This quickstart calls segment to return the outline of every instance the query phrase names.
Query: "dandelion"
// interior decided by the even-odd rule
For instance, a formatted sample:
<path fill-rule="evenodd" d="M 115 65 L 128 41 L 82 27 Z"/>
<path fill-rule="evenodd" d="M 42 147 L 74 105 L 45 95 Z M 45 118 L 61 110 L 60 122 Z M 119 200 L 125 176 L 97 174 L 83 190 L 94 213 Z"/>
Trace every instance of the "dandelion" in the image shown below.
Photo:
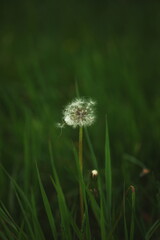
<path fill-rule="evenodd" d="M 59 126 L 64 126 L 64 124 L 71 126 L 74 128 L 79 127 L 91 126 L 94 123 L 95 119 L 95 110 L 94 112 L 95 103 L 94 101 L 90 99 L 79 98 L 77 99 L 76 99 L 66 106 L 63 112 L 63 119 L 62 124 L 59 124 Z"/>
<path fill-rule="evenodd" d="M 91 173 L 92 178 L 94 178 L 98 176 L 98 171 L 96 170 L 92 170 Z"/>
<path fill-rule="evenodd" d="M 58 123 L 58 127 L 62 128 L 66 125 L 70 126 L 74 128 L 79 127 L 79 162 L 80 172 L 83 177 L 83 127 L 91 126 L 94 123 L 95 119 L 95 103 L 93 100 L 89 99 L 82 98 L 78 98 L 74 100 L 64 108 L 63 112 L 62 123 Z M 80 207 L 81 223 L 83 222 L 84 212 L 83 193 L 82 188 L 80 183 L 79 187 L 80 201 Z"/>

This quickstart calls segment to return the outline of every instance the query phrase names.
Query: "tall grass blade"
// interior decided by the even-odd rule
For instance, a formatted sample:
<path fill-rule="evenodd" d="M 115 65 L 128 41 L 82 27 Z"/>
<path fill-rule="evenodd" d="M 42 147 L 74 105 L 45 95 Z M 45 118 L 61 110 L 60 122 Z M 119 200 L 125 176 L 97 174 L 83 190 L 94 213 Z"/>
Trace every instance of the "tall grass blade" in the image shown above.
<path fill-rule="evenodd" d="M 130 186 L 131 190 L 131 200 L 132 198 L 131 202 L 132 201 L 131 205 L 132 203 L 131 208 L 131 218 L 130 233 L 130 240 L 133 240 L 134 238 L 134 228 L 135 214 L 135 190 L 134 186 Z"/>
<path fill-rule="evenodd" d="M 19 231 L 16 229 L 18 228 L 17 224 L 16 224 L 11 216 L 7 210 L 2 202 L 1 203 L 2 206 L 0 206 L 0 211 L 1 219 L 4 219 L 6 223 L 10 225 L 15 231 Z"/>
<path fill-rule="evenodd" d="M 88 200 L 89 198 L 89 202 L 91 206 L 93 213 L 97 221 L 97 222 L 99 225 L 100 227 L 100 221 L 99 223 L 100 215 L 100 208 L 95 198 L 88 188 L 86 189 Z"/>
<path fill-rule="evenodd" d="M 31 173 L 30 169 L 31 167 L 30 154 L 30 150 L 29 145 L 30 141 L 29 137 L 30 139 L 30 121 L 28 115 L 28 113 L 26 113 L 26 120 L 25 125 L 23 141 L 24 141 L 23 147 L 24 145 L 24 191 L 27 195 L 28 192 L 30 179 L 30 171 Z"/>
<path fill-rule="evenodd" d="M 15 239 L 18 232 L 17 226 L 15 226 L 13 222 L 6 214 L 2 208 L 1 206 L 0 209 L 0 221 L 1 229 L 6 235 L 7 236 L 10 238 L 11 238 Z"/>
<path fill-rule="evenodd" d="M 46 240 L 45 239 L 45 238 L 41 227 L 38 219 L 37 212 L 36 204 L 35 200 L 35 196 L 33 192 L 31 194 L 31 200 L 32 216 L 32 220 L 34 228 L 35 236 L 36 234 L 36 239 Z"/>
<path fill-rule="evenodd" d="M 101 175 L 99 173 L 97 181 L 98 183 L 98 188 L 100 200 L 99 215 L 98 223 L 100 227 L 101 235 L 101 239 L 104 240 L 105 240 L 107 236 L 106 227 L 106 217 L 104 213 L 106 212 L 105 195 L 103 190 L 102 183 Z M 86 137 L 90 152 L 91 152 L 91 158 L 93 163 L 94 169 L 95 167 L 98 171 L 98 164 L 96 156 L 94 152 L 94 150 L 89 136 L 87 128 L 85 128 L 85 133 Z M 95 212 L 94 208 L 93 211 L 94 212 Z M 93 204 L 93 201 L 92 202 Z"/>
<path fill-rule="evenodd" d="M 2 220 L 1 223 L 2 229 L 3 227 L 3 232 L 5 232 L 5 237 L 6 235 L 7 239 L 11 239 L 15 240 L 16 238 L 16 237 L 13 231 L 9 229 L 9 228 L 6 223 Z"/>
<path fill-rule="evenodd" d="M 89 148 L 91 155 L 92 162 L 93 164 L 93 168 L 98 169 L 98 165 L 95 153 L 94 154 L 94 150 L 89 136 L 88 129 L 86 128 L 84 128 L 86 138 Z"/>
<path fill-rule="evenodd" d="M 44 239 L 44 236 L 40 226 L 39 221 L 36 215 L 35 214 L 35 209 L 33 209 L 33 205 L 30 204 L 29 200 L 26 196 L 24 192 L 14 179 L 9 175 L 2 165 L 1 166 L 1 167 L 5 173 L 9 178 L 15 189 L 15 191 L 18 197 L 18 192 L 19 194 L 23 200 L 23 204 L 19 197 L 19 203 L 21 203 L 22 212 L 24 215 L 25 218 L 26 216 L 25 212 L 27 211 L 32 216 L 33 224 L 34 225 L 35 223 L 37 227 L 35 228 L 35 232 L 37 232 L 41 237 L 41 239 Z M 13 219 L 10 215 L 6 208 L 5 207 L 3 203 L 1 203 L 2 206 L 5 211 L 10 218 L 10 219 L 14 221 Z M 15 224 L 15 221 L 14 224 L 14 225 L 18 227 L 16 228 L 20 228 Z M 27 210 L 24 210 L 24 208 L 25 206 Z M 27 220 L 26 217 L 25 219 Z"/>
<path fill-rule="evenodd" d="M 107 117 L 106 119 L 106 127 L 105 144 L 105 176 L 106 192 L 106 206 L 107 216 L 107 220 L 110 226 L 111 226 L 111 216 L 112 200 L 112 178 L 111 161 L 110 153 L 109 136 L 108 128 Z"/>
<path fill-rule="evenodd" d="M 22 220 L 21 225 L 19 229 L 18 236 L 17 235 L 17 240 L 28 240 L 28 238 L 24 233 L 24 229 L 23 231 L 24 227 L 24 220 Z"/>
<path fill-rule="evenodd" d="M 128 240 L 128 230 L 127 226 L 126 213 L 126 197 L 125 188 L 125 184 L 124 184 L 123 199 L 123 212 L 124 226 L 124 230 L 125 240 Z"/>
<path fill-rule="evenodd" d="M 49 150 L 51 162 L 53 174 L 54 179 L 51 177 L 52 182 L 54 187 L 56 190 L 58 198 L 58 202 L 60 211 L 62 224 L 62 228 L 63 238 L 69 237 L 67 238 L 70 239 L 71 239 L 71 227 L 72 225 L 73 229 L 77 235 L 78 238 L 81 239 L 81 234 L 77 227 L 76 226 L 73 222 L 72 216 L 71 215 L 68 209 L 63 192 L 56 170 L 53 157 L 52 148 L 50 141 L 49 144 Z"/>
<path fill-rule="evenodd" d="M 84 239 L 85 238 L 89 240 L 91 239 L 90 223 L 89 219 L 88 208 L 88 204 L 86 191 L 88 190 L 88 186 L 85 184 L 83 176 L 81 169 L 81 165 L 80 167 L 78 156 L 76 151 L 74 147 L 73 150 L 75 158 L 76 164 L 76 165 L 78 173 L 78 182 L 81 187 L 82 191 L 82 196 L 84 203 L 84 215 L 82 223 L 81 232 L 86 234 L 85 235 Z"/>
<path fill-rule="evenodd" d="M 15 193 L 20 207 L 22 211 L 26 224 L 27 222 L 28 229 L 30 233 L 31 237 L 31 239 L 34 239 L 35 238 L 31 224 L 28 218 L 27 219 L 27 214 L 29 209 L 31 210 L 30 213 L 31 215 L 32 211 L 32 210 L 29 202 L 23 191 L 16 182 L 8 173 L 2 165 L 0 165 L 2 169 L 11 181 L 15 189 Z M 23 199 L 25 203 L 26 204 L 23 204 L 18 194 L 18 192 Z M 27 212 L 26 212 L 24 207 L 28 208 L 27 209 Z"/>
<path fill-rule="evenodd" d="M 150 240 L 155 232 L 156 232 L 157 229 L 160 228 L 160 219 L 158 219 L 150 228 L 146 234 L 145 239 L 146 240 Z"/>
<path fill-rule="evenodd" d="M 102 240 L 106 240 L 107 236 L 106 227 L 106 222 L 104 212 L 105 214 L 104 207 L 104 201 L 103 196 L 104 195 L 100 194 L 100 224 L 101 234 L 101 238 Z"/>
<path fill-rule="evenodd" d="M 61 219 L 61 229 L 62 233 L 61 231 L 62 237 L 60 238 L 65 239 L 71 239 L 71 229 L 70 231 L 71 223 L 71 215 L 70 217 L 69 212 L 66 206 L 66 205 L 63 193 L 61 191 L 59 188 L 59 187 L 56 183 L 52 177 L 51 176 L 51 180 L 53 185 L 57 192 L 58 196 L 58 200 L 60 213 Z M 76 232 L 77 234 L 77 231 Z"/>
<path fill-rule="evenodd" d="M 39 172 L 37 165 L 36 163 L 36 166 L 37 172 L 39 184 L 42 197 L 45 209 L 48 219 L 51 229 L 54 239 L 56 240 L 58 239 L 56 227 L 55 222 L 51 208 L 46 194 L 41 180 Z"/>
<path fill-rule="evenodd" d="M 18 195 L 17 191 L 16 194 L 16 196 L 21 210 L 23 214 L 26 224 L 27 224 L 30 235 L 30 239 L 35 240 L 35 235 L 33 231 L 32 226 L 28 217 L 28 212 L 25 211 L 24 207 L 20 198 Z"/>

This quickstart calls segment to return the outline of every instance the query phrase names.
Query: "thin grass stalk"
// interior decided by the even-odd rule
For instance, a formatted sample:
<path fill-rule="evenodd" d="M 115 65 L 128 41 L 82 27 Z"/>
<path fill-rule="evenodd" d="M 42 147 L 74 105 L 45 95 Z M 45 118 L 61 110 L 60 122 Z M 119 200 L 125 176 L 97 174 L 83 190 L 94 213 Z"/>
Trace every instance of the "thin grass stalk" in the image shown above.
<path fill-rule="evenodd" d="M 105 174 L 106 190 L 106 203 L 107 217 L 107 221 L 110 227 L 112 225 L 111 223 L 112 217 L 111 218 L 112 201 L 112 176 L 111 161 L 110 152 L 109 135 L 107 119 L 107 116 L 106 119 L 106 127 L 105 144 Z"/>
<path fill-rule="evenodd" d="M 30 132 L 28 120 L 28 116 L 25 117 L 27 118 L 26 121 L 25 125 L 24 138 L 24 164 L 25 164 L 24 171 L 24 191 L 26 194 L 27 196 L 29 184 L 30 174 L 30 168 L 31 164 L 30 163 L 30 159 L 29 154 L 30 156 L 29 141 L 29 136 Z"/>
<path fill-rule="evenodd" d="M 124 227 L 125 240 L 128 240 L 128 230 L 127 226 L 126 213 L 126 196 L 128 192 L 128 189 L 126 193 L 125 192 L 125 185 L 124 183 L 124 187 L 123 200 L 123 213 Z"/>
<path fill-rule="evenodd" d="M 97 221 L 100 227 L 101 234 L 101 238 L 102 240 L 106 240 L 107 235 L 106 228 L 106 221 L 104 213 L 106 212 L 105 196 L 104 193 L 102 186 L 102 180 L 100 174 L 97 180 L 98 180 L 98 186 L 100 201 L 100 205 L 98 213 L 98 217 Z M 86 137 L 91 154 L 91 157 L 95 168 L 98 169 L 98 164 L 96 156 L 94 152 L 94 150 L 89 136 L 87 128 L 85 129 Z M 94 211 L 96 209 L 93 209 L 93 213 Z M 94 216 L 97 218 L 97 215 Z M 96 204 L 96 201 L 95 202 Z"/>
<path fill-rule="evenodd" d="M 45 209 L 48 219 L 49 223 L 51 228 L 52 234 L 55 240 L 59 239 L 58 238 L 55 222 L 54 216 L 53 216 L 50 204 L 44 188 L 41 180 L 40 174 L 38 168 L 37 164 L 36 162 L 36 167 L 38 179 L 40 189 L 43 201 L 43 202 Z"/>
<path fill-rule="evenodd" d="M 80 169 L 79 158 L 79 157 L 75 148 L 73 146 L 73 150 L 76 162 L 77 169 L 78 171 L 79 179 L 77 179 L 79 183 L 80 186 L 81 184 L 83 200 L 84 208 L 85 211 L 84 212 L 83 220 L 82 220 L 80 228 L 81 234 L 81 240 L 85 239 L 90 240 L 91 240 L 91 233 L 90 229 L 91 230 L 89 218 L 88 205 L 87 196 L 87 192 L 90 192 L 87 185 L 85 183 Z"/>
<path fill-rule="evenodd" d="M 72 227 L 78 238 L 78 239 L 82 239 L 82 235 L 79 229 L 74 221 L 74 220 L 71 215 L 66 203 L 65 197 L 61 186 L 58 175 L 56 169 L 54 161 L 53 156 L 52 146 L 50 142 L 49 143 L 49 148 L 51 164 L 53 172 L 53 174 L 54 180 L 51 175 L 51 180 L 54 187 L 57 193 L 58 198 L 59 208 L 61 216 L 61 220 L 63 223 L 65 230 L 66 231 L 68 236 L 65 235 L 66 239 L 71 239 L 70 225 Z M 78 161 L 78 157 L 77 155 L 77 159 Z"/>
<path fill-rule="evenodd" d="M 34 240 L 35 238 L 35 233 L 34 235 L 32 224 L 31 225 L 28 215 L 27 217 L 27 212 L 25 210 L 22 202 L 20 198 L 16 189 L 15 188 L 16 195 L 19 205 L 24 217 L 24 219 L 27 225 L 30 236 L 30 239 Z"/>
<path fill-rule="evenodd" d="M 158 219 L 150 228 L 146 234 L 145 239 L 145 240 L 149 240 L 153 237 L 152 236 L 159 227 L 160 229 L 160 219 Z"/>
<path fill-rule="evenodd" d="M 81 126 L 79 129 L 79 161 L 81 176 L 83 173 L 83 129 Z M 83 196 L 81 182 L 79 187 L 80 201 L 80 209 L 81 223 L 82 225 L 84 213 L 84 209 Z"/>
<path fill-rule="evenodd" d="M 131 218 L 130 233 L 130 240 L 133 240 L 134 238 L 134 222 L 135 208 L 135 190 L 134 186 L 130 186 L 132 193 L 132 197 L 131 195 L 132 199 L 132 207 L 131 205 L 132 209 Z"/>

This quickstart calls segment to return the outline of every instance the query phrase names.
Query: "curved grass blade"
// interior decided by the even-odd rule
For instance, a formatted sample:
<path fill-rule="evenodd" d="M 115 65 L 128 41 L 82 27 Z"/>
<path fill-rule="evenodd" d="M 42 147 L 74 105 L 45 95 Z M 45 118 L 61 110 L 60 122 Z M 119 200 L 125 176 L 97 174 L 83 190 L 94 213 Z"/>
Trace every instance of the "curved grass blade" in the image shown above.
<path fill-rule="evenodd" d="M 38 220 L 37 211 L 36 205 L 35 198 L 33 191 L 31 193 L 31 202 L 32 214 L 33 212 L 32 216 L 33 220 L 32 218 L 34 229 L 34 231 L 36 235 L 36 239 L 40 239 L 45 240 L 45 238 L 39 222 Z"/>
<path fill-rule="evenodd" d="M 158 228 L 160 228 L 160 219 L 158 219 L 151 227 L 146 234 L 145 239 L 146 240 L 150 240 L 151 238 Z"/>
<path fill-rule="evenodd" d="M 6 213 L 5 207 L 2 206 L 4 206 L 3 203 L 1 203 L 2 207 L 0 207 L 0 212 L 1 220 L 6 222 L 14 231 L 18 232 L 18 228 L 13 219 L 8 213 L 8 210 Z"/>
<path fill-rule="evenodd" d="M 16 196 L 20 207 L 23 214 L 25 220 L 28 227 L 29 232 L 31 237 L 31 239 L 35 240 L 35 235 L 33 231 L 32 226 L 27 216 L 28 215 L 24 208 L 22 203 L 19 197 L 17 192 L 16 191 Z"/>
<path fill-rule="evenodd" d="M 56 240 L 58 239 L 56 227 L 55 222 L 51 208 L 46 194 L 41 180 L 39 172 L 37 165 L 36 163 L 37 174 L 39 183 L 39 184 L 42 197 L 45 209 L 48 219 L 51 229 L 54 239 Z"/>
<path fill-rule="evenodd" d="M 28 198 L 26 196 L 24 192 L 14 179 L 10 176 L 3 166 L 1 164 L 1 167 L 4 172 L 11 181 L 11 182 L 13 185 L 15 189 L 15 193 L 16 193 L 18 197 L 18 192 L 22 199 L 23 199 L 24 203 L 23 204 L 19 197 L 19 203 L 21 203 L 21 207 L 24 207 L 22 208 L 21 208 L 23 211 L 22 212 L 25 218 L 26 216 L 25 212 L 27 211 L 27 212 L 29 211 L 33 219 L 31 220 L 33 220 L 33 224 L 36 224 L 37 228 L 35 229 L 38 234 L 41 238 L 43 240 L 45 239 L 42 231 L 41 228 L 39 221 L 37 217 L 34 213 L 33 209 L 30 203 Z M 9 214 L 7 210 L 4 205 L 2 205 L 6 212 L 7 212 L 7 213 L 9 217 Z M 24 210 L 24 208 L 25 206 L 27 209 L 28 210 Z M 19 229 L 19 227 L 20 226 L 14 225 L 18 227 L 16 228 Z M 25 219 L 27 220 L 26 217 Z M 30 220 L 29 223 L 30 225 Z M 11 219 L 11 216 L 10 217 Z"/>
<path fill-rule="evenodd" d="M 56 173 L 56 168 L 55 168 L 53 159 L 51 143 L 49 143 L 49 148 L 51 163 L 52 165 L 53 175 L 55 179 L 55 181 L 51 176 L 51 180 L 53 184 L 53 185 L 57 192 L 58 198 L 59 207 L 61 216 L 62 226 L 62 234 L 64 240 L 66 236 L 67 237 L 69 238 L 67 239 L 71 239 L 70 223 L 69 220 L 69 214 L 66 203 L 65 199 L 60 183 L 57 172 Z"/>
<path fill-rule="evenodd" d="M 138 166 L 142 168 L 146 168 L 145 164 L 143 163 L 133 156 L 128 154 L 124 154 L 123 158 L 127 160 L 128 161 L 129 161 Z"/>

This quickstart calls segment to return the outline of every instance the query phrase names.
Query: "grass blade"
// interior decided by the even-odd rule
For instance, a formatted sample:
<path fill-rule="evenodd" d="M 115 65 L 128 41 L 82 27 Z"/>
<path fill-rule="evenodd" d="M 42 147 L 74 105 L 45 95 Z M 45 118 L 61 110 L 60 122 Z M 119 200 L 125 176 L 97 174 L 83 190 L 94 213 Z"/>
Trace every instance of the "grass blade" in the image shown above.
<path fill-rule="evenodd" d="M 146 234 L 145 239 L 146 240 L 150 240 L 151 238 L 158 228 L 160 228 L 160 219 L 158 219 L 150 228 Z"/>
<path fill-rule="evenodd" d="M 31 202 L 32 214 L 32 218 L 34 229 L 34 231 L 36 235 L 36 239 L 46 240 L 45 239 L 45 238 L 41 227 L 39 222 L 37 214 L 37 210 L 36 206 L 35 197 L 33 191 L 31 193 Z"/>
<path fill-rule="evenodd" d="M 145 164 L 140 161 L 136 158 L 135 157 L 128 154 L 124 154 L 123 158 L 138 166 L 142 168 L 146 168 Z"/>
<path fill-rule="evenodd" d="M 62 229 L 63 239 L 68 238 L 66 239 L 71 239 L 71 231 L 70 226 L 71 228 L 71 222 L 68 220 L 72 218 L 71 217 L 67 207 L 65 199 L 61 186 L 56 170 L 53 159 L 52 148 L 51 143 L 49 143 L 49 150 L 51 162 L 53 172 L 54 180 L 51 176 L 51 180 L 53 184 L 53 185 L 57 192 L 58 198 L 59 207 L 61 216 L 62 225 Z"/>
<path fill-rule="evenodd" d="M 56 240 L 58 239 L 57 234 L 57 232 L 55 222 L 51 208 L 46 194 L 41 180 L 39 172 L 37 165 L 36 163 L 36 166 L 37 172 L 39 184 L 42 197 L 45 209 L 48 219 L 51 229 L 54 239 Z"/>
<path fill-rule="evenodd" d="M 93 167 L 94 169 L 98 169 L 98 165 L 95 153 L 94 154 L 94 150 L 90 139 L 88 132 L 88 129 L 86 128 L 84 128 L 85 132 L 85 136 L 88 144 L 91 155 L 92 163 L 93 163 Z"/>
<path fill-rule="evenodd" d="M 87 240 L 91 239 L 90 223 L 89 220 L 88 207 L 87 196 L 86 192 L 88 189 L 88 185 L 87 187 L 84 181 L 83 175 L 81 169 L 81 165 L 80 167 L 78 156 L 76 151 L 74 147 L 73 150 L 76 162 L 76 166 L 78 171 L 78 183 L 81 187 L 82 191 L 82 195 L 84 203 L 85 210 L 84 215 L 81 231 L 84 232 L 84 228 L 85 230 L 85 236 L 86 234 L 85 238 L 89 239 Z"/>
<path fill-rule="evenodd" d="M 104 240 L 105 240 L 107 236 L 106 227 L 106 218 L 104 213 L 106 212 L 105 201 L 105 197 L 102 185 L 102 181 L 100 173 L 97 180 L 98 182 L 98 188 L 100 200 L 99 216 L 98 223 L 100 227 L 101 235 L 101 239 Z M 85 131 L 86 137 L 90 152 L 91 152 L 91 158 L 93 162 L 94 168 L 98 169 L 98 164 L 96 156 L 94 152 L 94 150 L 91 142 L 90 139 L 87 128 L 85 128 Z M 93 211 L 94 213 L 94 210 Z"/>
<path fill-rule="evenodd" d="M 126 198 L 125 187 L 124 185 L 123 199 L 123 214 L 124 224 L 124 228 L 125 240 L 128 240 L 128 230 L 127 226 L 126 213 Z"/>
<path fill-rule="evenodd" d="M 110 149 L 109 140 L 109 136 L 107 120 L 106 118 L 106 128 L 105 145 L 105 176 L 106 192 L 106 206 L 107 216 L 107 220 L 110 226 L 111 226 L 111 215 L 112 199 L 112 177 L 111 164 Z"/>
<path fill-rule="evenodd" d="M 131 218 L 130 233 L 130 240 L 133 240 L 134 238 L 134 223 L 135 209 L 135 190 L 134 186 L 130 186 L 131 192 L 132 196 L 131 194 L 132 199 L 131 212 L 132 210 L 131 214 Z"/>
<path fill-rule="evenodd" d="M 33 231 L 32 226 L 28 218 L 28 214 L 25 210 L 21 200 L 19 196 L 18 197 L 18 193 L 16 193 L 16 196 L 20 207 L 23 214 L 25 220 L 28 227 L 29 232 L 31 237 L 31 239 L 35 240 L 35 236 Z"/>

